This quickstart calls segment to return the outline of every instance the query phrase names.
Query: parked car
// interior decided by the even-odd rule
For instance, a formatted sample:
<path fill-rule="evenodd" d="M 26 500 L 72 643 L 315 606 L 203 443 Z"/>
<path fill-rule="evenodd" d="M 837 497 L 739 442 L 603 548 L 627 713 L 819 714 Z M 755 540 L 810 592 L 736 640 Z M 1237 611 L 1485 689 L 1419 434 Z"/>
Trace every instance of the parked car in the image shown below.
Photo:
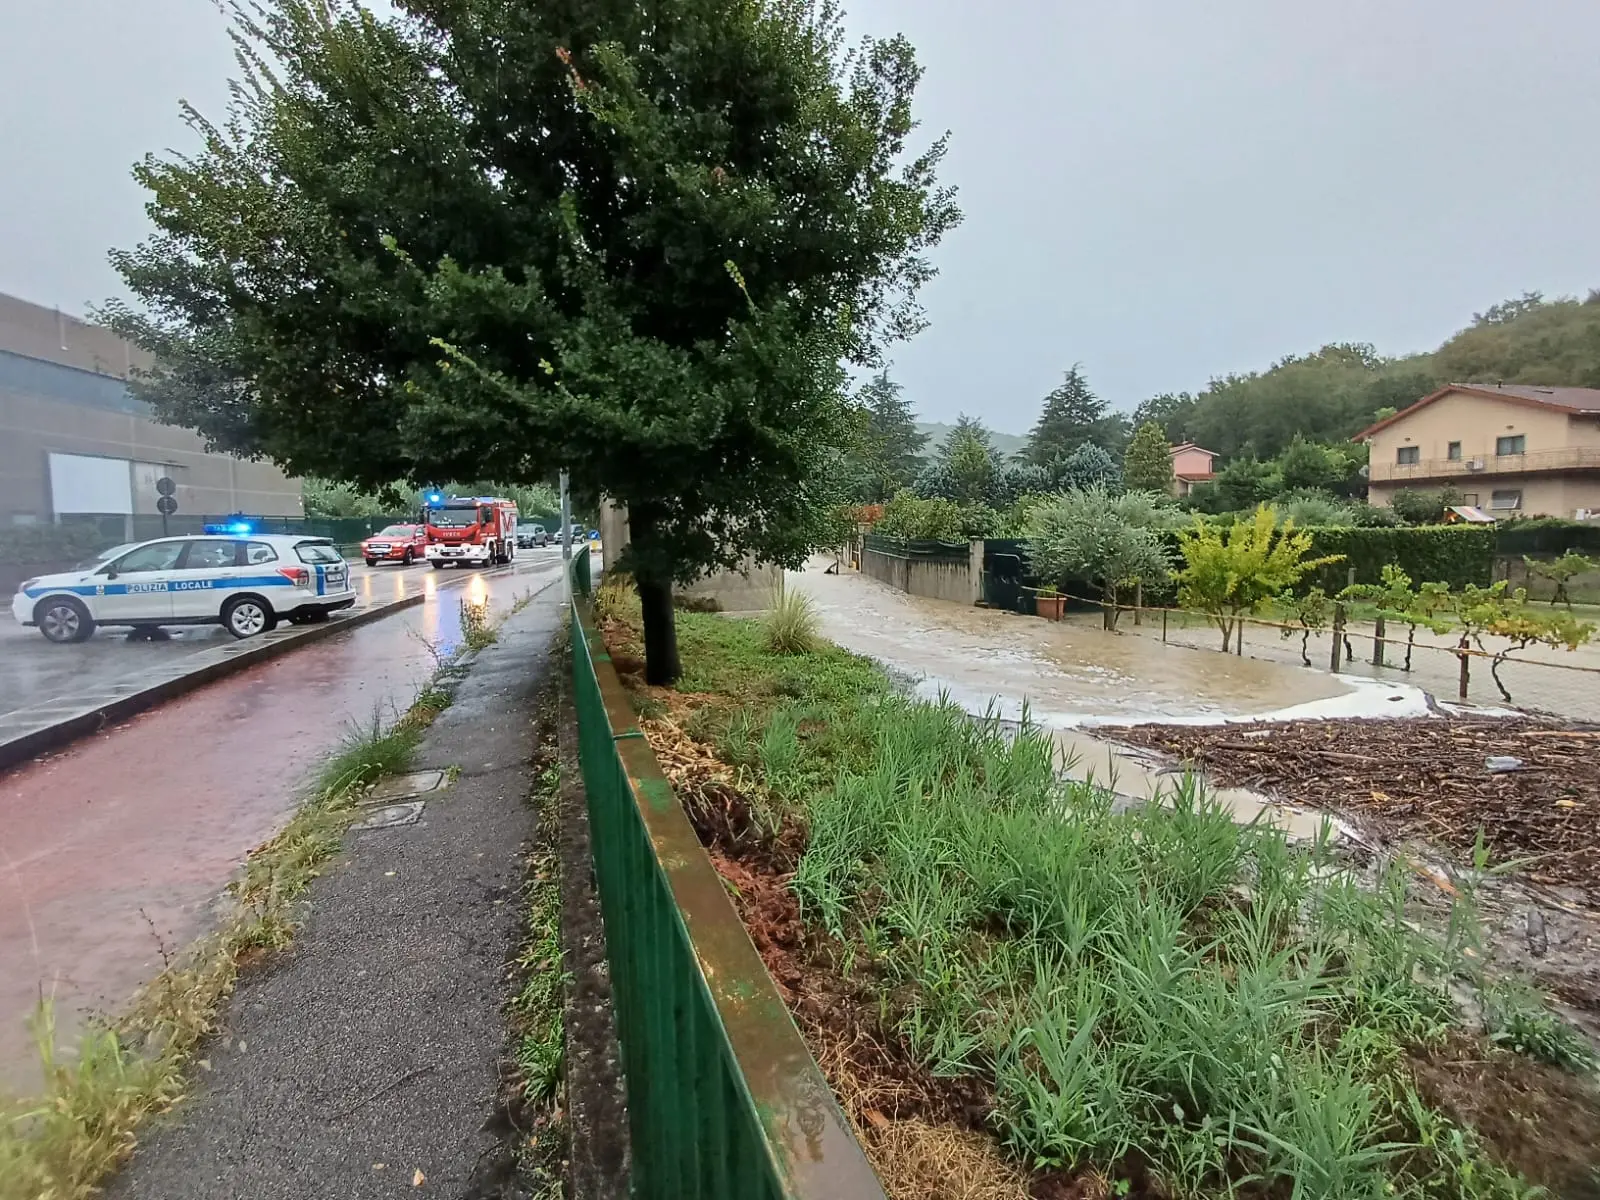
<path fill-rule="evenodd" d="M 398 562 L 405 566 L 424 557 L 427 543 L 425 526 L 417 524 L 395 524 L 387 527 L 361 543 L 362 556 L 367 566 L 371 567 L 383 562 Z"/>
<path fill-rule="evenodd" d="M 96 567 L 24 580 L 13 600 L 13 615 L 20 625 L 38 628 L 45 638 L 56 643 L 82 642 L 100 625 L 150 630 L 169 625 L 221 624 L 235 637 L 244 638 L 273 629 L 281 618 L 296 623 L 312 622 L 356 603 L 347 566 L 331 539 L 286 535 L 207 536 L 156 539 L 136 545 Z"/>
<path fill-rule="evenodd" d="M 519 524 L 516 538 L 516 542 L 519 549 L 523 549 L 547 546 L 551 540 L 551 536 L 542 524 L 534 523 L 526 525 Z"/>

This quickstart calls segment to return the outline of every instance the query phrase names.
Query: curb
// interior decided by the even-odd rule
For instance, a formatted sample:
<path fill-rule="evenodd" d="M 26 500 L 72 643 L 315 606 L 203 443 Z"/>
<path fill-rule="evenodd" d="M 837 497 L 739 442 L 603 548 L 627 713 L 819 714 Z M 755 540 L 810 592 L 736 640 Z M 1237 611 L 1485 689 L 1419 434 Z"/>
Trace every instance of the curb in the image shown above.
<path fill-rule="evenodd" d="M 0 714 L 0 771 L 7 770 L 48 751 L 102 731 L 106 727 L 239 671 L 274 659 L 303 646 L 370 623 L 423 603 L 428 595 L 419 593 L 336 616 L 321 624 L 288 627 L 256 639 L 200 651 L 177 662 L 176 669 L 146 686 L 127 691 L 128 682 L 112 683 L 103 691 L 53 699 L 44 706 L 47 711 L 61 714 L 47 723 L 23 727 L 13 734 L 6 729 L 8 716 L 27 714 Z M 459 586 L 453 582 L 440 591 Z"/>

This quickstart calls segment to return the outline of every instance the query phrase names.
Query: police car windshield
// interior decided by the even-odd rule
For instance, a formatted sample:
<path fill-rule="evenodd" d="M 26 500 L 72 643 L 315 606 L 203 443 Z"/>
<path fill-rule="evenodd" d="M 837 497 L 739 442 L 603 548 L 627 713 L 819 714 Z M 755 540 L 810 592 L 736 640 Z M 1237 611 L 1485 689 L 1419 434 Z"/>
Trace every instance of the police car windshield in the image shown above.
<path fill-rule="evenodd" d="M 465 528 L 477 524 L 479 520 L 477 506 L 456 508 L 450 507 L 433 510 L 430 523 L 437 527 L 446 528 Z"/>

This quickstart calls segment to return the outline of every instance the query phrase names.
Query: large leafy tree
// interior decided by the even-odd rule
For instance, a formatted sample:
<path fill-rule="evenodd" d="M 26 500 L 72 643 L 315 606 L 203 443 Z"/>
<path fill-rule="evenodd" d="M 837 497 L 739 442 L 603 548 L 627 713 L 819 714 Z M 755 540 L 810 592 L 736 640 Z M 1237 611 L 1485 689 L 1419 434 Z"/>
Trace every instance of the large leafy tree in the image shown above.
<path fill-rule="evenodd" d="M 1130 442 L 1124 457 L 1123 474 L 1124 486 L 1131 491 L 1170 492 L 1174 479 L 1171 447 L 1161 425 L 1154 420 L 1148 420 L 1138 428 Z"/>
<path fill-rule="evenodd" d="M 911 99 L 921 73 L 904 39 L 869 42 L 849 54 L 828 0 L 669 0 L 646 6 L 591 0 L 401 0 L 381 19 L 353 0 L 265 0 L 240 9 L 235 37 L 246 72 L 225 124 L 189 116 L 203 143 L 193 156 L 148 159 L 137 169 L 158 233 L 112 259 L 141 305 L 109 314 L 163 364 L 141 387 L 163 418 L 198 428 L 216 445 L 363 486 L 481 476 L 533 484 L 566 466 L 582 499 L 605 493 L 628 505 L 650 680 L 664 683 L 678 674 L 670 585 L 746 557 L 794 564 L 825 532 L 831 472 L 851 422 L 842 363 L 876 365 L 881 345 L 921 328 L 913 296 L 932 271 L 923 255 L 959 217 L 935 176 L 945 143 L 912 151 Z"/>
<path fill-rule="evenodd" d="M 1095 394 L 1088 384 L 1080 365 L 1076 364 L 1065 373 L 1062 383 L 1046 396 L 1041 413 L 1030 434 L 1023 456 L 1029 462 L 1039 465 L 1047 465 L 1065 456 L 1082 443 L 1090 441 L 1114 455 L 1120 455 L 1127 436 L 1127 421 L 1122 415 L 1108 413 L 1106 402 Z"/>

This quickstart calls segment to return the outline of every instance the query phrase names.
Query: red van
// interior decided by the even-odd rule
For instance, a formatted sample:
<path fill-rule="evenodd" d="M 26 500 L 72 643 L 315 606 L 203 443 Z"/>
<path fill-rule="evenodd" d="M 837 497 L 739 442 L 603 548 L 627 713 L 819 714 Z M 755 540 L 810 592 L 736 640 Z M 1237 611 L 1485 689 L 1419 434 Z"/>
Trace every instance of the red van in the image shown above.
<path fill-rule="evenodd" d="M 362 556 L 368 566 L 375 566 L 382 562 L 397 562 L 409 566 L 412 562 L 424 559 L 427 543 L 425 526 L 418 524 L 399 524 L 389 526 L 366 540 L 361 545 Z"/>

